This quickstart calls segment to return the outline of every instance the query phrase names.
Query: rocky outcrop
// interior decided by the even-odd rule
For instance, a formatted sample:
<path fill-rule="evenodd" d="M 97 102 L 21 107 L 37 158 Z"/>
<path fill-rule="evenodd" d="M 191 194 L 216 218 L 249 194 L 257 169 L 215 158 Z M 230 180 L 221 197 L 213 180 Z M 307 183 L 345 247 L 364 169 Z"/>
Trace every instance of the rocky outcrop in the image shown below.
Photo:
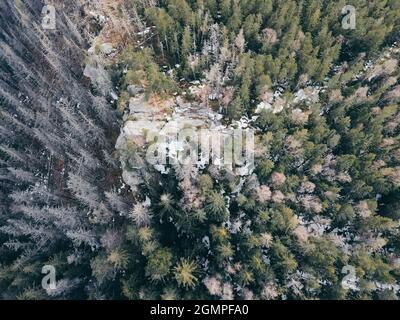
<path fill-rule="evenodd" d="M 232 155 L 224 152 L 232 148 L 234 128 L 243 128 L 247 126 L 242 122 L 228 126 L 221 124 L 222 115 L 209 108 L 206 103 L 190 102 L 179 96 L 168 100 L 152 102 L 146 101 L 144 94 L 140 93 L 130 98 L 128 113 L 124 116 L 125 122 L 115 147 L 119 151 L 123 174 L 123 178 L 133 191 L 137 190 L 138 185 L 142 183 L 148 169 L 152 167 L 162 174 L 168 174 L 170 167 L 185 166 L 184 153 L 194 149 L 196 154 L 190 154 L 191 159 L 190 165 L 198 170 L 202 170 L 210 163 L 217 168 L 231 171 L 231 175 L 245 176 L 251 174 L 254 169 L 251 162 L 241 163 L 230 163 Z M 248 140 L 247 156 L 252 160 L 254 150 L 253 141 Z M 245 133 L 242 138 L 253 138 L 249 133 Z M 210 146 L 210 152 L 204 151 L 203 146 Z M 250 128 L 244 130 L 250 132 Z"/>

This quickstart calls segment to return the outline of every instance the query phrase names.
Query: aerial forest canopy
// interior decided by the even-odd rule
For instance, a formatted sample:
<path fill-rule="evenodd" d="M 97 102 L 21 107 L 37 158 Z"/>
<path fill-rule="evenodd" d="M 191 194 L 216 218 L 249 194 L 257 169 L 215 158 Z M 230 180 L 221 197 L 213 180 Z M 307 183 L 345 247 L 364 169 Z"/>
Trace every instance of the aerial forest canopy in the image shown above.
<path fill-rule="evenodd" d="M 43 2 L 39 0 L 3 0 L 0 4 L 0 298 L 5 299 L 359 299 L 400 299 L 400 0 L 165 0 L 65 1 L 55 5 L 57 30 L 46 30 L 41 27 Z M 156 140 L 150 133 L 155 130 L 164 132 L 177 125 L 224 131 L 241 130 L 254 132 L 254 166 L 238 169 L 214 161 L 185 164 L 174 161 L 155 165 L 146 161 L 146 153 Z M 43 266 L 55 267 L 57 286 L 43 287 Z M 355 13 L 354 27 L 345 27 L 347 15 Z"/>

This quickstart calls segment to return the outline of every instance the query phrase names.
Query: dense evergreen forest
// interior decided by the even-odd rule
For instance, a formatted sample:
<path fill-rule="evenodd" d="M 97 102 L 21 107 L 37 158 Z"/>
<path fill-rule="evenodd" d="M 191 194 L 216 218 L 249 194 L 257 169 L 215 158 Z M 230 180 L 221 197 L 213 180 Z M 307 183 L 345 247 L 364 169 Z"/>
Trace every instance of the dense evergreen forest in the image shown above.
<path fill-rule="evenodd" d="M 56 33 L 48 34 L 36 24 L 35 33 L 25 33 L 40 16 L 42 1 L 5 1 L 0 3 L 0 297 L 6 299 L 399 299 L 400 292 L 400 1 L 396 0 L 121 0 L 115 1 L 113 21 L 120 29 L 120 36 L 113 36 L 115 50 L 107 50 L 92 37 L 105 31 L 108 23 L 87 13 L 84 0 L 64 2 Z M 207 111 L 217 114 L 223 127 L 251 128 L 255 131 L 254 168 L 242 176 L 230 168 L 212 163 L 205 166 L 172 164 L 160 170 L 142 160 L 146 143 L 126 134 L 128 126 L 137 126 L 149 110 L 155 110 L 165 118 L 174 116 L 184 105 L 187 118 Z M 55 266 L 57 287 L 42 289 L 42 267 L 46 265 Z M 348 4 L 355 8 L 355 28 L 343 28 L 343 9 Z"/>

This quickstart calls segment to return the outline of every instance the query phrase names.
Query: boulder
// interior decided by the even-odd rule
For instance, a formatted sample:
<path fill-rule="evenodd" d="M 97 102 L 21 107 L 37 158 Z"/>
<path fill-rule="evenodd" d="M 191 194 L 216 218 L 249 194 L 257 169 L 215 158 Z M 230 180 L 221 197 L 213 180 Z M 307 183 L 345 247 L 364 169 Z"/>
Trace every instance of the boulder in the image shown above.
<path fill-rule="evenodd" d="M 143 91 L 144 91 L 142 87 L 137 85 L 129 85 L 127 88 L 127 90 L 130 96 L 133 97 L 141 93 L 143 93 Z"/>

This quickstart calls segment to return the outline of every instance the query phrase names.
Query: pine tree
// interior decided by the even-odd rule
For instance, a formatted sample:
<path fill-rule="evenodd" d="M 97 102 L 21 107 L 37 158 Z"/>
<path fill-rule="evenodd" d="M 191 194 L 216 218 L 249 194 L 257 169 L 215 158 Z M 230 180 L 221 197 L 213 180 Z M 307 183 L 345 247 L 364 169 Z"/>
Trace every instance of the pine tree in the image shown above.
<path fill-rule="evenodd" d="M 198 268 L 196 262 L 188 259 L 182 258 L 177 264 L 174 269 L 175 278 L 179 286 L 186 288 L 190 288 L 196 286 L 198 280 L 196 276 L 197 268 Z"/>

